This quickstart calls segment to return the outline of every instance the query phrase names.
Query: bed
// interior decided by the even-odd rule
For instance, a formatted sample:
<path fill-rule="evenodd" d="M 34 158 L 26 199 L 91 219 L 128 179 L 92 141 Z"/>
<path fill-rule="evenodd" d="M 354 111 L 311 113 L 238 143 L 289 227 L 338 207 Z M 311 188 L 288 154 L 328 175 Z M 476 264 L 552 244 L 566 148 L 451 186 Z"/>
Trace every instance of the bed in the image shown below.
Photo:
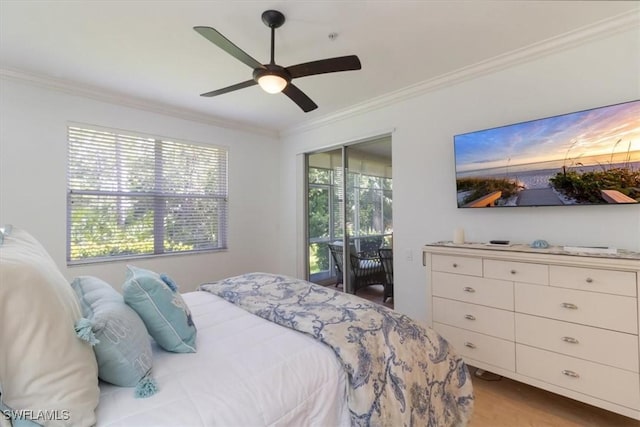
<path fill-rule="evenodd" d="M 122 296 L 109 284 L 90 276 L 67 281 L 42 246 L 25 231 L 0 229 L 0 408 L 0 426 L 33 426 L 29 419 L 47 427 L 74 426 L 126 427 L 163 426 L 439 426 L 467 425 L 473 411 L 473 391 L 467 368 L 462 360 L 440 335 L 401 314 L 355 296 L 291 277 L 262 273 L 251 273 L 201 285 L 198 291 L 181 294 L 169 277 L 152 272 L 129 266 Z M 179 313 L 192 339 L 186 349 L 170 351 L 163 337 L 153 332 L 143 313 L 128 298 L 129 284 L 145 277 L 170 300 L 172 309 Z M 119 357 L 133 355 L 117 368 L 128 376 L 130 367 L 143 368 L 135 384 L 99 381 L 107 375 L 104 354 L 104 347 L 116 343 Z M 90 289 L 95 288 L 106 292 L 87 313 Z M 98 327 L 99 309 L 116 305 L 117 309 Z M 114 327 L 127 324 L 113 342 L 104 332 L 115 332 Z M 171 311 L 161 310 L 164 324 L 177 329 L 178 323 L 163 316 Z M 138 323 L 138 334 L 125 333 Z M 156 299 L 149 307 L 156 309 L 162 300 Z M 134 323 L 125 323 L 127 311 Z"/>
<path fill-rule="evenodd" d="M 170 353 L 153 344 L 153 370 L 159 389 L 158 394 L 146 399 L 135 399 L 130 388 L 118 387 L 102 382 L 100 386 L 100 402 L 96 412 L 99 427 L 140 426 L 326 426 L 349 425 L 349 414 L 344 396 L 346 388 L 346 375 L 330 349 L 306 335 L 294 332 L 260 318 L 208 292 L 191 292 L 182 295 L 190 308 L 198 329 L 198 352 L 186 354 Z"/>
<path fill-rule="evenodd" d="M 340 426 L 357 425 L 424 425 L 441 426 L 466 424 L 471 414 L 473 402 L 471 385 L 466 366 L 441 337 L 431 330 L 425 329 L 405 316 L 361 298 L 286 276 L 261 273 L 251 273 L 200 286 L 199 292 L 183 294 L 199 330 L 198 353 L 174 355 L 156 348 L 154 352 L 154 374 L 162 391 L 152 398 L 143 401 L 131 399 L 131 393 L 118 387 L 102 385 L 98 415 L 98 426 L 189 425 L 287 426 L 294 425 Z"/>

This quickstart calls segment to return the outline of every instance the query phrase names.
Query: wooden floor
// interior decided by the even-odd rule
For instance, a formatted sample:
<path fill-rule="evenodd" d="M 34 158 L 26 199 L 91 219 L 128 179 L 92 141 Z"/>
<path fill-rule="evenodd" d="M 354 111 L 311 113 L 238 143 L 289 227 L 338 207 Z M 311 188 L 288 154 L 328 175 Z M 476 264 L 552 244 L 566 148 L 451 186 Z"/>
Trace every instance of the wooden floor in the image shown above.
<path fill-rule="evenodd" d="M 470 367 L 475 396 L 474 414 L 469 427 L 640 427 L 640 421 L 629 418 L 512 380 L 491 373 L 487 373 L 481 377 L 475 376 L 476 368 Z M 383 285 L 372 285 L 358 291 L 357 295 L 374 302 L 393 308 L 393 297 L 383 302 Z"/>
<path fill-rule="evenodd" d="M 474 375 L 476 368 L 470 367 L 476 400 L 474 409 L 474 413 L 470 427 L 526 427 L 530 426 L 567 427 L 640 427 L 640 421 L 626 417 L 552 393 L 521 383 L 489 373 L 485 374 L 486 380 Z"/>

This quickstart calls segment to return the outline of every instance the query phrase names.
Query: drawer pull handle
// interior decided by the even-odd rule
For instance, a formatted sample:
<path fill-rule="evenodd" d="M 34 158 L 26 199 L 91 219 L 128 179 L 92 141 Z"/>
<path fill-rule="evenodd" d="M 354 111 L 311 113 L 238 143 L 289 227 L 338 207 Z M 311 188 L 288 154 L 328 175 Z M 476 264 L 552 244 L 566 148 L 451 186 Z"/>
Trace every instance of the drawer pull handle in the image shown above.
<path fill-rule="evenodd" d="M 513 275 L 517 274 L 516 273 L 516 270 L 512 270 L 509 272 Z"/>
<path fill-rule="evenodd" d="M 586 277 L 586 282 L 588 283 L 592 283 L 593 281 L 593 279 L 589 277 L 587 279 Z"/>
<path fill-rule="evenodd" d="M 569 309 L 574 309 L 572 310 L 578 309 L 578 306 L 574 304 L 570 303 L 567 303 L 565 302 L 560 305 L 563 307 Z"/>
<path fill-rule="evenodd" d="M 464 345 L 469 348 L 475 349 L 476 347 L 476 345 L 470 342 L 465 342 Z"/>
<path fill-rule="evenodd" d="M 475 289 L 471 287 L 466 287 L 463 289 L 465 292 L 474 293 L 475 291 Z"/>
<path fill-rule="evenodd" d="M 464 319 L 472 320 L 476 320 L 476 317 L 470 314 L 466 314 L 464 317 L 466 318 Z"/>
<path fill-rule="evenodd" d="M 580 376 L 579 374 L 573 371 L 569 370 L 563 370 L 562 373 L 563 374 L 570 377 L 575 378 L 579 378 Z"/>
<path fill-rule="evenodd" d="M 566 336 L 562 337 L 562 339 L 565 342 L 573 344 L 578 344 L 579 342 L 580 341 L 572 337 Z"/>
<path fill-rule="evenodd" d="M 457 268 L 458 266 L 458 264 L 456 263 L 454 263 L 452 264 L 453 268 Z"/>

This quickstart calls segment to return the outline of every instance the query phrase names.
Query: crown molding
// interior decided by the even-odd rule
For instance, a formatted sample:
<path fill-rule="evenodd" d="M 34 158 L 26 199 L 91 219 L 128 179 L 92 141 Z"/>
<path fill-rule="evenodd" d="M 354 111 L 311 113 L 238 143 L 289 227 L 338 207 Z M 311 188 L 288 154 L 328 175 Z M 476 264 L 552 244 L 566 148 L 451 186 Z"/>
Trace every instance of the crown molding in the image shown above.
<path fill-rule="evenodd" d="M 71 95 L 85 97 L 99 101 L 159 114 L 176 118 L 229 129 L 247 132 L 278 138 L 278 132 L 273 130 L 255 126 L 242 122 L 219 118 L 214 116 L 166 104 L 159 103 L 94 86 L 69 81 L 15 69 L 4 68 L 0 67 L 0 79 L 5 79 L 53 90 Z"/>
<path fill-rule="evenodd" d="M 280 132 L 281 137 L 299 134 L 394 104 L 444 87 L 451 86 L 546 56 L 595 40 L 605 38 L 623 32 L 634 29 L 638 31 L 640 37 L 640 9 L 621 14 L 594 24 L 577 29 L 477 63 L 404 88 L 363 102 L 324 116 L 288 128 Z"/>

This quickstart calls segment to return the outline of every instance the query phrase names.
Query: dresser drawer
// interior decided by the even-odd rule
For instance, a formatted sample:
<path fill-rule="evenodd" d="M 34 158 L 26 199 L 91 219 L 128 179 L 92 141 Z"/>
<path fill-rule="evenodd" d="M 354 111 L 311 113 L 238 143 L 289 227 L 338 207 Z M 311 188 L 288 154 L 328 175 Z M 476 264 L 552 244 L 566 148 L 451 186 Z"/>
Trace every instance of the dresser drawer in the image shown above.
<path fill-rule="evenodd" d="M 433 297 L 433 321 L 438 322 L 513 341 L 514 339 L 514 312 L 482 306 L 437 297 Z"/>
<path fill-rule="evenodd" d="M 459 274 L 477 276 L 482 276 L 482 259 L 478 258 L 457 256 L 439 255 L 432 255 L 432 270 L 435 271 L 446 272 Z"/>
<path fill-rule="evenodd" d="M 547 285 L 548 283 L 549 269 L 548 265 L 529 263 L 525 263 L 509 261 L 489 260 L 484 260 L 484 277 L 519 282 Z"/>
<path fill-rule="evenodd" d="M 507 310 L 513 310 L 514 306 L 513 297 L 513 283 L 511 282 L 493 279 L 439 272 L 432 272 L 432 291 L 433 295 L 456 300 L 499 308 Z"/>
<path fill-rule="evenodd" d="M 515 283 L 515 310 L 518 312 L 566 321 L 634 334 L 638 334 L 637 299 L 631 297 L 605 294 L 545 286 L 530 285 L 521 283 Z"/>
<path fill-rule="evenodd" d="M 635 372 L 639 372 L 638 350 L 638 336 L 619 332 L 527 315 L 515 313 L 515 325 L 516 342 L 543 349 L 624 369 Z"/>
<path fill-rule="evenodd" d="M 470 331 L 453 327 L 448 325 L 438 323 L 434 323 L 434 329 L 444 337 L 463 358 L 467 358 L 483 362 L 494 366 L 512 371 L 515 371 L 515 344 L 512 342 Z"/>
<path fill-rule="evenodd" d="M 517 372 L 523 375 L 607 401 L 635 409 L 640 409 L 640 377 L 635 373 L 543 350 L 537 349 L 516 343 L 516 360 Z"/>
<path fill-rule="evenodd" d="M 625 271 L 617 271 L 574 267 L 558 266 L 551 265 L 550 268 L 550 285 L 560 287 L 577 289 L 635 297 L 637 293 L 636 288 L 636 273 Z"/>

